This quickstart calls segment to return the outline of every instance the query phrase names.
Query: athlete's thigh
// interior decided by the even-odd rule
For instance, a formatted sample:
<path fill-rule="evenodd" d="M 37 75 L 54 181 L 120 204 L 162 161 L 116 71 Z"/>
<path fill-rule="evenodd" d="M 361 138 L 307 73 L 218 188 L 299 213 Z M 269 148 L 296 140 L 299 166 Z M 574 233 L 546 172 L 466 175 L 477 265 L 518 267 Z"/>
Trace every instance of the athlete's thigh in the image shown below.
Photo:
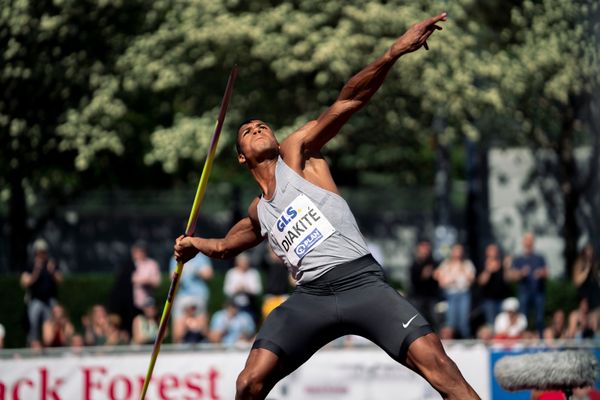
<path fill-rule="evenodd" d="M 387 283 L 380 279 L 369 279 L 356 289 L 346 292 L 342 297 L 340 303 L 343 308 L 343 319 L 354 333 L 365 337 L 379 346 L 397 361 L 404 363 L 408 347 L 415 339 L 431 332 L 431 327 L 424 317 L 409 302 Z"/>
<path fill-rule="evenodd" d="M 283 367 L 288 374 L 303 363 L 319 349 L 332 340 L 341 335 L 337 318 L 335 297 L 331 296 L 318 296 L 301 293 L 294 293 L 290 298 L 272 311 L 264 322 L 256 338 L 253 349 L 261 348 L 269 350 L 278 356 Z"/>

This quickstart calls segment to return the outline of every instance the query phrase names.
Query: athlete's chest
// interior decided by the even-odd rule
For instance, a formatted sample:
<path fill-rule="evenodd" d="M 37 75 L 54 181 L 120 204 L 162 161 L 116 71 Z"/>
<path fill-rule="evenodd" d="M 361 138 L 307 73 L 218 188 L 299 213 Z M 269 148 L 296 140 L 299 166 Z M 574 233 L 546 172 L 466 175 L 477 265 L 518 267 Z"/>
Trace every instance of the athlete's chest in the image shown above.
<path fill-rule="evenodd" d="M 266 231 L 272 244 L 278 248 L 292 265 L 297 265 L 302 258 L 335 232 L 335 229 L 324 211 L 307 195 L 294 191 L 293 195 L 283 196 L 278 199 L 278 206 L 272 201 L 264 206 L 269 207 L 268 217 L 261 222 Z"/>

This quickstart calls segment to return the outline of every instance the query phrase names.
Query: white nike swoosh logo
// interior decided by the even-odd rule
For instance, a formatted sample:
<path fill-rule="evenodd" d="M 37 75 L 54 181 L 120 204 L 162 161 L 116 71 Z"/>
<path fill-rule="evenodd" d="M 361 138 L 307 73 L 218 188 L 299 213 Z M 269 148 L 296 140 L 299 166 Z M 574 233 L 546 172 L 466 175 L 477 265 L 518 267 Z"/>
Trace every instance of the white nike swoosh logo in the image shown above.
<path fill-rule="evenodd" d="M 416 315 L 411 318 L 411 319 L 407 321 L 409 322 L 403 323 L 402 322 L 403 328 L 407 328 L 410 324 L 418 315 L 417 313 Z"/>

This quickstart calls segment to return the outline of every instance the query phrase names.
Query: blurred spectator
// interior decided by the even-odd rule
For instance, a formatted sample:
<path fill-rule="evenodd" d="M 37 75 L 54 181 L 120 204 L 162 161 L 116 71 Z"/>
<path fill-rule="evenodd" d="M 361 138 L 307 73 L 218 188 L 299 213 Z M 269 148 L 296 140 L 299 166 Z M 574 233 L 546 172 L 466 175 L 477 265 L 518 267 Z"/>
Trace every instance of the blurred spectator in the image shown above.
<path fill-rule="evenodd" d="M 509 297 L 502 302 L 501 311 L 496 317 L 494 325 L 494 339 L 516 339 L 522 337 L 527 328 L 527 319 L 525 315 L 519 312 L 519 302 L 517 298 L 513 297 Z"/>
<path fill-rule="evenodd" d="M 54 304 L 51 309 L 51 316 L 43 323 L 42 334 L 43 345 L 46 347 L 64 347 L 70 344 L 71 339 L 75 332 L 73 325 L 69 319 L 67 314 L 63 306 L 59 304 Z"/>
<path fill-rule="evenodd" d="M 589 386 L 581 388 L 574 388 L 571 396 L 572 400 L 600 400 L 600 391 L 596 388 Z M 566 400 L 566 396 L 565 399 Z"/>
<path fill-rule="evenodd" d="M 600 311 L 600 272 L 599 263 L 594 253 L 594 250 L 591 244 L 587 244 L 581 251 L 577 258 L 573 267 L 572 276 L 573 282 L 576 286 L 579 299 L 586 298 L 591 312 Z"/>
<path fill-rule="evenodd" d="M 289 292 L 291 288 L 295 283 L 292 278 L 283 262 L 269 246 L 264 251 L 264 256 L 260 264 L 262 269 L 266 274 L 266 281 L 263 300 L 262 311 L 262 319 L 266 318 L 270 312 L 285 301 L 289 296 Z"/>
<path fill-rule="evenodd" d="M 42 354 L 44 349 L 44 347 L 41 341 L 36 339 L 30 342 L 29 347 L 31 351 L 32 354 Z"/>
<path fill-rule="evenodd" d="M 149 344 L 153 344 L 158 334 L 159 323 L 157 309 L 154 301 L 150 296 L 143 305 L 142 308 L 142 314 L 138 315 L 134 318 L 132 330 L 133 334 L 132 339 L 132 343 L 140 345 Z"/>
<path fill-rule="evenodd" d="M 95 304 L 87 314 L 82 317 L 82 323 L 84 330 L 84 340 L 87 346 L 101 346 L 107 344 L 108 326 L 108 319 L 107 312 L 104 306 L 100 304 Z"/>
<path fill-rule="evenodd" d="M 415 306 L 435 329 L 438 322 L 435 317 L 435 307 L 439 300 L 439 288 L 438 283 L 434 277 L 436 265 L 432 255 L 432 249 L 430 241 L 422 239 L 418 242 L 416 248 L 415 257 L 410 268 L 411 292 L 410 299 Z"/>
<path fill-rule="evenodd" d="M 227 271 L 224 282 L 224 294 L 233 301 L 239 310 L 247 312 L 255 319 L 258 315 L 256 304 L 259 296 L 262 292 L 262 284 L 260 275 L 257 270 L 251 267 L 249 255 L 243 252 L 234 259 L 234 267 Z"/>
<path fill-rule="evenodd" d="M 574 400 L 600 400 L 600 391 L 590 386 L 580 388 L 574 388 L 572 394 L 568 399 L 563 391 L 533 391 L 531 399 L 534 400 L 565 400 L 569 399 Z"/>
<path fill-rule="evenodd" d="M 182 342 L 185 332 L 185 327 L 186 321 L 189 321 L 189 314 L 184 312 L 184 307 L 188 307 L 192 303 L 194 307 L 195 316 L 206 319 L 206 315 L 209 296 L 209 289 L 207 282 L 213 278 L 214 273 L 211 260 L 200 252 L 195 257 L 188 261 L 182 271 L 178 290 L 173 304 L 172 313 L 172 338 L 174 343 Z M 173 256 L 170 261 L 170 274 L 172 275 L 176 270 L 177 262 Z"/>
<path fill-rule="evenodd" d="M 108 309 L 113 313 L 120 317 L 121 329 L 127 332 L 127 336 L 131 337 L 133 320 L 137 312 L 136 308 L 133 301 L 133 288 L 132 277 L 135 271 L 135 266 L 131 254 L 128 254 L 122 262 L 118 266 L 115 275 L 115 279 L 108 300 Z"/>
<path fill-rule="evenodd" d="M 233 345 L 240 342 L 245 342 L 249 343 L 255 331 L 255 324 L 253 318 L 246 312 L 239 310 L 235 303 L 231 299 L 227 299 L 222 310 L 217 311 L 211 319 L 209 337 L 211 342 L 216 343 L 221 343 L 227 346 Z"/>
<path fill-rule="evenodd" d="M 480 287 L 482 300 L 481 303 L 484 313 L 486 324 L 493 325 L 498 314 L 500 313 L 502 301 L 510 295 L 510 289 L 507 280 L 510 274 L 510 257 L 505 258 L 504 262 L 502 261 L 499 249 L 496 244 L 488 244 L 485 251 L 485 258 L 482 270 L 477 278 L 477 283 Z"/>
<path fill-rule="evenodd" d="M 585 339 L 594 338 L 595 333 L 598 329 L 598 325 L 594 314 L 590 313 L 588 303 L 586 298 L 582 298 L 579 303 L 578 308 L 572 311 L 569 316 L 567 332 L 567 337 L 575 339 Z"/>
<path fill-rule="evenodd" d="M 181 337 L 178 342 L 191 344 L 204 342 L 208 336 L 208 317 L 206 311 L 198 312 L 196 303 L 188 300 L 189 301 L 183 303 L 183 316 L 180 318 L 182 323 L 181 328 Z"/>
<path fill-rule="evenodd" d="M 567 328 L 565 314 L 562 309 L 557 309 L 559 310 L 554 311 L 550 325 L 545 328 L 543 333 L 543 337 L 547 342 L 551 342 L 554 340 L 563 339 L 567 337 Z"/>
<path fill-rule="evenodd" d="M 485 343 L 490 343 L 494 337 L 494 333 L 493 326 L 486 324 L 480 326 L 477 330 L 476 337 L 479 340 L 484 342 Z"/>
<path fill-rule="evenodd" d="M 511 272 L 511 279 L 518 282 L 518 296 L 522 313 L 527 316 L 530 309 L 533 308 L 534 312 L 535 327 L 540 338 L 542 336 L 544 325 L 545 287 L 545 281 L 548 275 L 546 263 L 544 257 L 534 252 L 535 237 L 530 231 L 522 237 L 523 254 L 514 258 L 513 263 L 513 268 Z"/>
<path fill-rule="evenodd" d="M 6 332 L 4 327 L 1 323 L 0 326 L 0 349 L 4 348 L 4 340 Z"/>
<path fill-rule="evenodd" d="M 449 326 L 444 326 L 440 329 L 439 336 L 441 340 L 451 340 L 455 339 L 455 332 L 453 328 Z"/>
<path fill-rule="evenodd" d="M 131 247 L 131 253 L 135 268 L 131 278 L 133 286 L 133 296 L 134 304 L 140 311 L 147 304 L 149 299 L 153 299 L 154 290 L 159 286 L 161 279 L 159 264 L 153 259 L 148 256 L 146 243 L 142 241 L 138 241 Z"/>
<path fill-rule="evenodd" d="M 452 246 L 449 257 L 443 261 L 435 271 L 434 276 L 443 290 L 448 303 L 448 308 L 446 314 L 446 324 L 459 334 L 461 338 L 470 338 L 470 320 L 471 298 L 470 287 L 475 277 L 475 268 L 470 260 L 466 259 L 464 255 L 463 245 L 456 244 Z"/>
<path fill-rule="evenodd" d="M 72 337 L 70 343 L 70 353 L 74 355 L 79 355 L 83 353 L 83 350 L 85 346 L 84 338 L 81 334 L 75 333 Z"/>
<path fill-rule="evenodd" d="M 127 330 L 122 327 L 121 319 L 119 315 L 112 313 L 107 316 L 108 325 L 107 323 L 106 340 L 106 345 L 122 345 L 130 343 L 130 335 Z"/>
<path fill-rule="evenodd" d="M 50 317 L 51 307 L 57 302 L 58 286 L 63 280 L 63 276 L 60 271 L 59 264 L 50 256 L 47 242 L 42 239 L 37 239 L 33 245 L 33 261 L 29 264 L 21 275 L 20 280 L 21 286 L 26 289 L 26 300 L 29 325 L 28 342 L 30 343 L 34 340 L 40 340 L 40 333 L 43 322 Z"/>

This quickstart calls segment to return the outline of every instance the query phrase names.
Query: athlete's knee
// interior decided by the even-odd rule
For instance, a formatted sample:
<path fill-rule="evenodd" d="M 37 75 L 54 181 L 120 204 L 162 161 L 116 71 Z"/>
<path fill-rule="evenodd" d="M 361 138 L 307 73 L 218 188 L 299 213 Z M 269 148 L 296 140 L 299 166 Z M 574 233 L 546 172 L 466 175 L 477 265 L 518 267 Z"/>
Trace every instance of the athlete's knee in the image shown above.
<path fill-rule="evenodd" d="M 463 380 L 462 376 L 456 365 L 448 356 L 435 335 L 429 335 L 416 341 L 409 347 L 408 360 L 410 366 L 425 377 L 428 382 L 437 390 L 441 393 L 446 393 L 449 391 Z"/>
<path fill-rule="evenodd" d="M 263 391 L 264 385 L 264 380 L 251 370 L 245 370 L 240 373 L 237 379 L 236 384 L 236 390 L 237 392 L 236 399 L 242 400 L 251 399 L 253 400 L 259 398 L 259 397 Z"/>
<path fill-rule="evenodd" d="M 457 376 L 458 369 L 455 363 L 444 353 L 437 352 L 432 354 L 427 366 L 423 369 L 423 373 L 431 384 L 438 390 L 446 388 L 448 386 L 456 383 Z"/>
<path fill-rule="evenodd" d="M 437 353 L 432 356 L 432 362 L 425 372 L 423 373 L 431 385 L 441 394 L 444 399 L 477 399 L 478 397 L 464 378 L 454 361 L 444 353 Z"/>

